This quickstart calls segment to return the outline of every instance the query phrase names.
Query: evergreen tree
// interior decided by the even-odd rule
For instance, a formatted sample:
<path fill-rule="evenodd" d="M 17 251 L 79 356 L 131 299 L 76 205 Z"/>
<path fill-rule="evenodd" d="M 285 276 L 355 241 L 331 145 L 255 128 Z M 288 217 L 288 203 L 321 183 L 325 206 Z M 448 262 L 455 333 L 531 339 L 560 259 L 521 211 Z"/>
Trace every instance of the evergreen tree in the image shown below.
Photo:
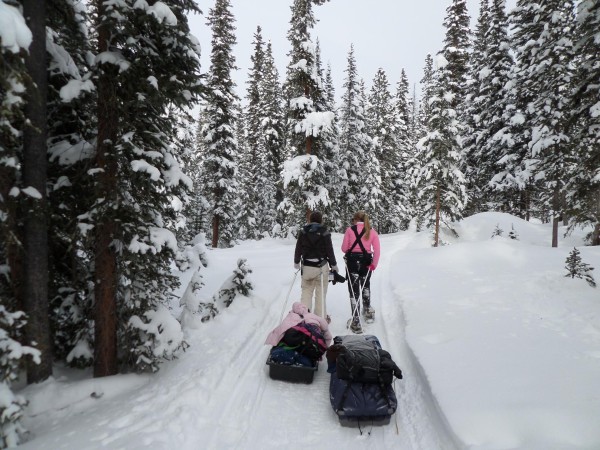
<path fill-rule="evenodd" d="M 280 228 L 282 224 L 277 222 L 277 215 L 276 208 L 283 199 L 283 189 L 281 177 L 285 151 L 283 107 L 283 95 L 277 70 L 272 53 L 272 45 L 269 40 L 265 49 L 263 71 L 260 84 L 260 106 L 259 111 L 261 115 L 261 137 L 264 146 L 265 168 L 268 174 L 268 185 L 263 186 L 261 203 L 265 212 L 260 218 L 267 225 L 264 230 L 273 233 L 275 229 Z"/>
<path fill-rule="evenodd" d="M 366 133 L 365 113 L 361 99 L 360 81 L 358 77 L 353 45 L 351 46 L 348 56 L 345 80 L 343 86 L 344 90 L 340 112 L 340 168 L 344 170 L 342 174 L 340 206 L 342 217 L 352 217 L 355 211 L 365 207 L 366 193 L 361 193 L 362 186 L 366 185 L 365 170 L 370 155 L 375 160 L 375 155 L 369 153 L 373 143 Z"/>
<path fill-rule="evenodd" d="M 345 218 L 340 215 L 340 206 L 341 192 L 340 185 L 344 173 L 340 168 L 339 159 L 340 159 L 339 136 L 339 124 L 335 99 L 335 91 L 330 64 L 328 65 L 325 76 L 324 85 L 324 99 L 325 97 L 324 110 L 333 111 L 334 115 L 330 128 L 323 133 L 323 153 L 326 184 L 330 199 L 332 200 L 327 208 L 325 208 L 325 213 L 327 217 L 328 226 L 333 230 L 343 231 L 346 222 Z"/>
<path fill-rule="evenodd" d="M 397 167 L 395 200 L 398 205 L 400 216 L 400 229 L 406 229 L 411 219 L 414 215 L 415 202 L 416 196 L 412 189 L 413 184 L 410 175 L 411 162 L 415 160 L 416 130 L 416 118 L 417 114 L 416 107 L 416 101 L 414 93 L 412 99 L 409 95 L 409 81 L 403 68 L 400 79 L 397 84 L 395 99 L 395 107 L 398 123 L 397 133 L 398 149 L 398 154 L 399 158 Z"/>
<path fill-rule="evenodd" d="M 590 272 L 595 269 L 588 264 L 583 262 L 578 249 L 574 248 L 566 259 L 565 261 L 566 265 L 565 267 L 568 272 L 564 277 L 578 278 L 583 279 L 592 287 L 596 287 L 596 283 L 593 276 Z"/>
<path fill-rule="evenodd" d="M 12 313 L 22 310 L 23 291 L 21 269 L 23 264 L 21 245 L 22 240 L 21 223 L 18 207 L 20 196 L 15 195 L 19 190 L 21 181 L 22 137 L 21 131 L 25 120 L 24 114 L 26 74 L 25 56 L 32 39 L 31 33 L 25 23 L 21 9 L 0 1 L 0 14 L 11 18 L 11 22 L 17 31 L 16 36 L 21 38 L 11 46 L 0 42 L 0 79 L 0 275 L 0 297 L 4 306 Z M 6 332 L 13 332 L 8 327 Z"/>
<path fill-rule="evenodd" d="M 503 199 L 500 193 L 503 189 L 493 190 L 493 179 L 500 170 L 497 164 L 507 154 L 506 145 L 499 137 L 506 126 L 504 119 L 505 105 L 503 101 L 507 96 L 505 91 L 513 61 L 510 55 L 507 28 L 508 24 L 505 9 L 505 0 L 492 0 L 490 7 L 486 2 L 482 2 L 478 27 L 478 37 L 483 38 L 484 45 L 478 41 L 477 50 L 473 55 L 471 68 L 470 99 L 466 121 L 470 129 L 465 144 L 467 177 L 469 184 L 469 196 L 470 200 L 469 213 L 503 208 L 511 212 L 515 211 L 509 207 L 510 202 Z M 487 12 L 482 8 L 490 8 Z"/>
<path fill-rule="evenodd" d="M 285 162 L 283 171 L 285 198 L 278 207 L 285 218 L 284 233 L 294 230 L 297 224 L 305 221 L 310 211 L 317 209 L 325 209 L 329 204 L 329 195 L 325 185 L 324 162 L 319 152 L 323 147 L 320 142 L 322 132 L 330 127 L 333 116 L 332 111 L 320 111 L 319 106 L 322 100 L 322 81 L 319 75 L 317 49 L 311 38 L 311 32 L 316 22 L 313 12 L 313 5 L 322 5 L 327 0 L 295 0 L 291 8 L 292 15 L 287 36 L 291 46 L 285 88 L 285 93 L 287 104 L 287 152 L 290 158 Z"/>
<path fill-rule="evenodd" d="M 262 219 L 258 220 L 257 215 L 258 210 L 265 206 L 261 193 L 264 188 L 269 186 L 268 179 L 268 168 L 266 164 L 266 157 L 262 132 L 261 95 L 260 82 L 264 72 L 264 45 L 260 25 L 254 35 L 253 47 L 254 51 L 251 57 L 251 67 L 248 75 L 246 99 L 247 103 L 243 116 L 244 120 L 240 122 L 239 127 L 243 122 L 245 129 L 245 133 L 239 133 L 238 142 L 239 147 L 238 152 L 240 156 L 239 169 L 239 183 L 244 189 L 244 198 L 242 204 L 242 214 L 238 226 L 244 230 L 239 237 L 245 239 L 255 239 L 269 228 L 263 228 L 269 223 Z M 244 183 L 244 180 L 253 179 L 252 183 Z"/>
<path fill-rule="evenodd" d="M 434 228 L 434 246 L 438 246 L 440 227 L 442 223 L 451 228 L 450 222 L 460 219 L 467 200 L 464 176 L 459 168 L 460 163 L 461 141 L 457 113 L 452 107 L 452 78 L 445 59 L 441 53 L 438 57 L 438 67 L 435 78 L 436 88 L 436 95 L 430 99 L 431 109 L 431 116 L 427 125 L 428 133 L 418 144 L 423 164 L 420 170 L 417 183 L 420 187 L 420 198 L 426 225 Z"/>
<path fill-rule="evenodd" d="M 600 246 L 600 108 L 597 101 L 600 96 L 600 41 L 597 34 L 600 27 L 600 2 L 593 0 L 584 0 L 578 4 L 576 37 L 574 50 L 578 56 L 576 71 L 574 77 L 574 92 L 571 97 L 572 123 L 571 134 L 576 156 L 577 163 L 570 177 L 571 182 L 567 185 L 569 211 L 572 216 L 571 227 L 579 224 L 592 226 L 593 230 L 590 236 L 590 244 Z"/>
<path fill-rule="evenodd" d="M 381 189 L 381 165 L 375 149 L 372 137 L 368 134 L 367 117 L 367 109 L 368 101 L 365 81 L 361 78 L 359 82 L 358 110 L 362 111 L 364 136 L 369 145 L 365 148 L 362 180 L 360 184 L 359 195 L 359 209 L 370 211 L 372 215 L 376 217 L 381 216 L 381 201 L 383 195 Z M 378 226 L 375 221 L 373 225 Z"/>
<path fill-rule="evenodd" d="M 380 163 L 381 189 L 382 193 L 380 207 L 377 211 L 372 211 L 370 216 L 379 231 L 383 233 L 397 232 L 401 227 L 402 205 L 397 195 L 400 190 L 398 185 L 400 162 L 400 151 L 398 131 L 400 123 L 404 123 L 395 110 L 392 96 L 387 76 L 384 70 L 380 68 L 375 75 L 369 97 L 368 107 L 366 113 L 368 134 L 373 140 L 373 151 Z"/>
<path fill-rule="evenodd" d="M 573 45 L 571 37 L 574 30 L 574 19 L 573 15 L 574 5 L 572 0 L 548 0 L 539 4 L 535 20 L 542 23 L 541 34 L 529 36 L 535 41 L 531 46 L 527 67 L 523 67 L 528 75 L 528 82 L 534 95 L 533 101 L 528 105 L 528 109 L 534 112 L 531 123 L 530 156 L 530 164 L 533 168 L 534 177 L 541 182 L 540 201 L 546 210 L 550 211 L 553 219 L 552 246 L 558 247 L 558 225 L 564 210 L 563 206 L 564 188 L 572 160 L 568 126 L 569 114 L 568 95 L 572 75 Z"/>
<path fill-rule="evenodd" d="M 523 0 L 518 0 L 516 6 L 509 15 L 509 26 L 512 30 L 510 42 L 510 46 L 514 54 L 514 63 L 509 74 L 509 80 L 505 87 L 502 102 L 504 106 L 503 120 L 505 127 L 497 134 L 505 149 L 502 159 L 497 162 L 496 172 L 492 181 L 495 189 L 501 191 L 505 210 L 514 212 L 528 220 L 532 212 L 536 208 L 534 204 L 538 187 L 532 176 L 531 169 L 528 164 L 529 156 L 529 144 L 531 140 L 531 123 L 534 112 L 529 108 L 536 96 L 529 79 L 529 67 L 535 53 L 533 42 L 543 31 L 544 24 L 536 19 L 539 4 Z"/>
<path fill-rule="evenodd" d="M 51 2 L 47 11 L 48 91 L 48 166 L 50 281 L 49 289 L 51 326 L 53 330 L 53 347 L 54 357 L 70 365 L 80 367 L 93 365 L 94 334 L 93 329 L 93 283 L 92 268 L 89 263 L 93 258 L 91 240 L 87 234 L 88 226 L 79 217 L 86 217 L 93 201 L 93 178 L 88 171 L 93 167 L 93 141 L 95 137 L 96 120 L 94 108 L 97 101 L 89 58 L 92 50 L 88 25 L 90 19 L 84 6 L 67 0 Z"/>
<path fill-rule="evenodd" d="M 198 46 L 189 33 L 186 13 L 197 10 L 194 1 L 164 1 L 160 9 L 147 4 L 108 4 L 100 0 L 96 2 L 94 29 L 98 32 L 98 63 L 94 68 L 97 79 L 98 105 L 98 136 L 95 160 L 97 176 L 95 202 L 88 216 L 95 232 L 95 350 L 94 376 L 115 374 L 119 364 L 139 370 L 156 370 L 161 359 L 171 357 L 181 344 L 181 336 L 172 332 L 173 323 L 163 305 L 178 282 L 171 272 L 171 263 L 178 248 L 174 232 L 179 217 L 176 205 L 191 186 L 191 180 L 182 173 L 178 130 L 182 119 L 174 112 L 197 102 L 200 89 Z M 165 343 L 163 333 L 169 334 L 169 341 Z"/>
<path fill-rule="evenodd" d="M 234 18 L 231 12 L 231 2 L 227 0 L 216 0 L 214 8 L 210 9 L 207 24 L 212 28 L 212 41 L 211 62 L 207 84 L 208 91 L 204 112 L 207 120 L 202 129 L 202 135 L 207 151 L 203 163 L 205 195 L 210 203 L 212 212 L 212 245 L 217 248 L 220 238 L 223 245 L 229 245 L 233 238 L 231 229 L 238 206 L 236 200 L 240 188 L 237 180 L 238 162 L 238 144 L 235 137 L 236 121 L 235 106 L 238 101 L 234 88 L 235 84 L 231 77 L 232 71 L 236 69 L 232 48 L 236 42 L 234 31 Z"/>

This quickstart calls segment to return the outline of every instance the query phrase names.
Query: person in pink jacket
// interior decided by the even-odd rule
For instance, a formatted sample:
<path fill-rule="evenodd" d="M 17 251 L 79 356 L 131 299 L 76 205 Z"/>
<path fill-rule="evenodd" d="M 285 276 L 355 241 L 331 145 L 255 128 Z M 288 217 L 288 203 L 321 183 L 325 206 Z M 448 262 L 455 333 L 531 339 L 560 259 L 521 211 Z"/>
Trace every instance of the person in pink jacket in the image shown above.
<path fill-rule="evenodd" d="M 292 309 L 279 325 L 271 331 L 266 340 L 265 345 L 277 346 L 286 331 L 304 320 L 308 324 L 317 325 L 321 330 L 327 346 L 328 347 L 331 345 L 332 335 L 329 330 L 327 321 L 323 318 L 310 312 L 309 311 L 308 307 L 300 302 L 293 302 Z"/>
<path fill-rule="evenodd" d="M 380 243 L 378 233 L 371 227 L 368 215 L 363 211 L 359 211 L 353 215 L 353 225 L 347 228 L 344 237 L 341 248 L 345 255 L 346 269 L 352 314 L 350 329 L 355 333 L 362 333 L 360 318 L 361 307 L 359 297 L 362 288 L 362 312 L 367 322 L 374 320 L 374 310 L 371 305 L 370 288 L 370 280 L 372 272 L 377 268 L 380 255 Z"/>

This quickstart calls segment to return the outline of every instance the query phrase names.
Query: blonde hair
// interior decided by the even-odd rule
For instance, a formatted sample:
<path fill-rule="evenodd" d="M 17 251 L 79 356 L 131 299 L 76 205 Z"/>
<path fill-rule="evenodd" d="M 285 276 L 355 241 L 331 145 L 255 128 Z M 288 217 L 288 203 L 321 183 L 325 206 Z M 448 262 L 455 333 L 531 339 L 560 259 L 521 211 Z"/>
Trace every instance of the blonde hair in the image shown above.
<path fill-rule="evenodd" d="M 368 240 L 369 239 L 371 227 L 368 214 L 364 211 L 361 210 L 356 212 L 353 217 L 353 221 L 356 222 L 361 221 L 359 222 L 364 222 L 364 229 L 365 231 L 364 238 Z"/>

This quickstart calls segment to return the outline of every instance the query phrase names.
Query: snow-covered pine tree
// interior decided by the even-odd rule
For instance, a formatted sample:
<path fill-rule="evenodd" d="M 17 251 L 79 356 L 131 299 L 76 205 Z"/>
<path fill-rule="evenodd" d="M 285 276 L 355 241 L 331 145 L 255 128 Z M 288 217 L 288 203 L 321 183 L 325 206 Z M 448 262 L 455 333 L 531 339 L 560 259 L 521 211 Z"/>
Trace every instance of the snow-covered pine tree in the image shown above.
<path fill-rule="evenodd" d="M 255 239 L 270 229 L 268 218 L 264 217 L 265 206 L 264 199 L 270 197 L 262 192 L 270 187 L 269 178 L 269 171 L 266 161 L 262 131 L 261 96 L 260 85 L 264 70 L 264 43 L 260 25 L 254 34 L 253 47 L 253 53 L 251 57 L 251 65 L 248 75 L 246 97 L 247 106 L 242 114 L 245 133 L 237 138 L 239 149 L 239 174 L 240 184 L 244 193 L 241 208 L 241 216 L 237 226 L 243 231 L 239 237 L 243 239 Z M 254 180 L 250 183 L 244 181 L 246 180 Z"/>
<path fill-rule="evenodd" d="M 478 149 L 479 136 L 481 125 L 480 113 L 485 99 L 481 94 L 481 84 L 480 75 L 487 66 L 485 56 L 489 49 L 488 34 L 491 20 L 489 6 L 489 0 L 480 0 L 479 7 L 479 14 L 475 29 L 473 41 L 473 49 L 469 61 L 469 76 L 466 88 L 463 145 L 465 156 L 464 165 L 461 169 L 465 175 L 467 183 L 467 189 L 469 196 L 469 202 L 465 212 L 470 215 L 484 210 L 482 206 L 482 196 L 481 192 L 485 187 L 474 181 L 477 170 L 477 161 L 475 154 Z"/>
<path fill-rule="evenodd" d="M 470 135 L 474 137 L 466 148 L 470 188 L 470 212 L 502 209 L 512 213 L 516 212 L 509 198 L 504 198 L 502 184 L 494 183 L 496 175 L 501 171 L 498 166 L 498 161 L 503 161 L 509 152 L 506 144 L 502 139 L 502 130 L 506 128 L 504 112 L 506 107 L 503 101 L 507 96 L 505 91 L 513 61 L 509 51 L 508 24 L 505 8 L 505 0 L 491 0 L 485 42 L 485 47 L 479 49 L 481 53 L 479 61 L 473 60 L 472 75 L 477 78 L 472 80 L 474 88 L 472 102 L 472 110 L 467 114 L 466 121 L 471 117 L 478 118 Z M 493 189 L 497 184 L 499 189 Z M 503 179 L 502 173 L 498 178 Z"/>
<path fill-rule="evenodd" d="M 24 122 L 25 84 L 26 75 L 25 56 L 32 39 L 31 32 L 27 27 L 20 8 L 15 4 L 11 5 L 0 1 L 0 14 L 8 19 L 8 27 L 0 29 L 0 81 L 0 297 L 4 306 L 11 312 L 17 311 L 22 302 L 22 287 L 20 281 L 20 268 L 22 264 L 20 225 L 18 206 L 19 199 L 17 194 L 21 177 L 22 129 Z M 12 327 L 5 327 L 7 333 L 17 333 Z"/>
<path fill-rule="evenodd" d="M 265 223 L 265 230 L 272 234 L 278 234 L 274 231 L 282 226 L 277 221 L 277 206 L 283 199 L 283 189 L 281 177 L 281 172 L 283 165 L 285 150 L 283 106 L 283 95 L 278 71 L 273 58 L 272 43 L 268 41 L 264 54 L 263 71 L 259 85 L 260 99 L 259 113 L 261 117 L 260 125 L 266 169 L 268 174 L 268 184 L 261 189 L 262 199 L 262 206 L 264 213 L 261 218 Z"/>
<path fill-rule="evenodd" d="M 340 182 L 343 178 L 343 171 L 340 170 L 339 159 L 339 121 L 337 116 L 337 112 L 335 96 L 335 91 L 330 63 L 328 64 L 325 76 L 323 89 L 324 95 L 324 110 L 334 112 L 333 119 L 329 128 L 322 133 L 322 143 L 326 186 L 331 200 L 329 206 L 324 211 L 327 218 L 327 225 L 333 230 L 342 231 L 345 224 L 345 220 L 340 214 L 339 204 L 340 194 Z"/>
<path fill-rule="evenodd" d="M 191 155 L 186 165 L 187 171 L 193 183 L 193 190 L 190 194 L 189 201 L 185 204 L 183 212 L 186 218 L 186 225 L 181 239 L 185 242 L 189 242 L 200 233 L 209 233 L 212 217 L 211 206 L 205 195 L 207 191 L 204 185 L 205 177 L 203 173 L 203 159 L 207 152 L 202 133 L 202 129 L 207 122 L 206 116 L 202 104 L 199 111 Z"/>
<path fill-rule="evenodd" d="M 348 55 L 345 81 L 343 85 L 344 91 L 339 113 L 340 119 L 340 166 L 345 172 L 342 179 L 339 203 L 342 218 L 350 218 L 356 211 L 366 207 L 365 202 L 369 198 L 365 193 L 361 193 L 362 186 L 366 186 L 366 170 L 370 160 L 378 165 L 376 157 L 372 151 L 372 141 L 366 132 L 365 113 L 361 96 L 361 83 L 358 77 L 353 45 L 351 45 Z M 373 215 L 373 210 L 367 212 Z"/>
<path fill-rule="evenodd" d="M 19 230 L 16 189 L 21 177 L 20 166 L 22 147 L 22 128 L 24 121 L 23 107 L 26 81 L 25 54 L 31 42 L 31 33 L 25 24 L 21 9 L 16 4 L 10 5 L 0 0 L 0 15 L 10 19 L 4 23 L 10 25 L 0 30 L 0 116 L 0 296 L 2 300 L 0 306 L 0 393 L 0 448 L 16 447 L 20 442 L 24 428 L 21 421 L 26 403 L 24 398 L 12 392 L 11 385 L 18 377 L 27 356 L 40 357 L 36 350 L 21 346 L 24 315 L 18 308 L 22 297 L 22 292 L 18 267 L 22 264 L 20 255 Z"/>
<path fill-rule="evenodd" d="M 209 11 L 207 24 L 212 28 L 212 40 L 211 61 L 207 84 L 208 91 L 204 107 L 206 122 L 202 128 L 202 136 L 207 150 L 203 160 L 203 167 L 205 195 L 211 205 L 212 219 L 211 239 L 213 247 L 219 247 L 219 242 L 227 247 L 232 242 L 231 228 L 233 220 L 239 207 L 236 200 L 240 188 L 237 175 L 239 158 L 237 141 L 235 137 L 236 123 L 236 104 L 239 100 L 235 92 L 235 84 L 232 78 L 232 71 L 236 69 L 235 60 L 232 49 L 236 42 L 234 21 L 230 0 L 215 0 L 215 5 Z"/>
<path fill-rule="evenodd" d="M 374 77 L 368 100 L 366 115 L 367 132 L 373 140 L 373 151 L 380 163 L 381 189 L 380 209 L 370 211 L 370 218 L 380 233 L 389 233 L 399 231 L 402 225 L 402 203 L 398 197 L 400 190 L 398 185 L 400 165 L 400 151 L 399 130 L 400 124 L 405 125 L 404 120 L 395 109 L 388 79 L 384 70 L 379 68 Z"/>
<path fill-rule="evenodd" d="M 429 100 L 430 115 L 425 125 L 427 134 L 418 144 L 422 165 L 419 172 L 417 184 L 426 225 L 434 227 L 434 245 L 438 247 L 439 239 L 440 223 L 450 226 L 450 222 L 461 218 L 467 201 L 466 182 L 460 168 L 464 164 L 462 150 L 462 126 L 459 121 L 464 109 L 465 88 L 467 81 L 470 39 L 469 20 L 465 0 L 453 0 L 451 5 L 447 8 L 444 23 L 446 30 L 443 50 L 437 55 L 437 68 L 434 78 L 433 96 Z"/>
<path fill-rule="evenodd" d="M 366 156 L 362 185 L 360 189 L 359 201 L 360 209 L 370 211 L 373 215 L 378 215 L 381 208 L 380 202 L 382 198 L 381 185 L 381 170 L 380 163 L 373 145 L 373 140 L 368 132 L 366 118 L 366 114 L 368 102 L 367 92 L 365 80 L 362 77 L 359 82 L 359 109 L 364 112 L 364 130 L 370 144 Z"/>
<path fill-rule="evenodd" d="M 217 307 L 228 308 L 232 303 L 235 298 L 239 295 L 248 296 L 253 289 L 253 285 L 247 278 L 249 273 L 252 273 L 252 270 L 247 263 L 247 259 L 238 259 L 237 264 L 237 268 L 233 270 L 233 275 L 231 276 L 224 282 L 216 296 L 214 302 Z"/>
<path fill-rule="evenodd" d="M 527 107 L 532 113 L 529 163 L 532 167 L 534 178 L 540 182 L 541 188 L 539 199 L 545 210 L 549 211 L 553 221 L 552 234 L 552 247 L 558 247 L 558 225 L 564 212 L 563 201 L 565 184 L 572 164 L 572 147 L 568 127 L 570 117 L 568 97 L 571 86 L 573 51 L 572 37 L 574 32 L 574 0 L 548 0 L 540 3 L 536 13 L 535 20 L 542 23 L 541 34 L 529 36 L 534 41 L 530 44 L 528 66 L 522 68 L 528 75 L 528 83 L 535 98 Z"/>
<path fill-rule="evenodd" d="M 460 163 L 461 142 L 460 131 L 456 110 L 452 106 L 453 93 L 450 87 L 452 83 L 452 78 L 447 68 L 446 61 L 443 55 L 439 53 L 437 63 L 438 67 L 435 78 L 436 88 L 436 94 L 430 99 L 431 115 L 426 127 L 428 131 L 427 135 L 421 139 L 418 145 L 422 160 L 422 165 L 418 177 L 417 184 L 420 188 L 420 203 L 423 209 L 425 225 L 434 229 L 434 246 L 438 246 L 440 242 L 440 227 L 443 223 L 454 232 L 450 227 L 450 222 L 460 219 L 467 201 L 466 184 L 464 177 L 459 167 Z"/>
<path fill-rule="evenodd" d="M 283 234 L 293 231 L 299 224 L 304 222 L 311 210 L 324 209 L 329 205 L 329 197 L 325 182 L 324 165 L 318 150 L 322 148 L 320 141 L 322 132 L 330 127 L 333 117 L 333 111 L 319 111 L 319 105 L 322 99 L 322 81 L 319 75 L 317 49 L 311 38 L 311 34 L 316 22 L 312 6 L 323 4 L 327 0 L 295 0 L 291 8 L 292 15 L 287 36 L 291 46 L 284 93 L 287 104 L 287 151 L 289 158 L 284 164 L 283 176 L 285 192 L 285 198 L 278 207 L 284 218 Z"/>
<path fill-rule="evenodd" d="M 591 272 L 595 269 L 588 264 L 583 262 L 581 257 L 580 252 L 575 246 L 565 261 L 566 265 L 565 267 L 568 272 L 564 277 L 578 278 L 583 279 L 592 287 L 596 287 L 596 283 Z"/>
<path fill-rule="evenodd" d="M 567 186 L 569 211 L 571 218 L 571 228 L 577 225 L 587 225 L 593 228 L 589 241 L 591 245 L 600 245 L 600 106 L 598 102 L 600 95 L 600 40 L 597 33 L 600 28 L 600 3 L 596 0 L 583 0 L 578 4 L 576 37 L 574 50 L 577 55 L 577 65 L 573 83 L 574 91 L 571 97 L 572 126 L 570 135 L 575 146 L 576 170 L 570 177 L 571 181 Z"/>
<path fill-rule="evenodd" d="M 180 170 L 181 155 L 177 153 L 178 129 L 182 119 L 173 111 L 193 106 L 197 102 L 201 87 L 199 80 L 199 46 L 189 32 L 187 13 L 198 9 L 192 0 L 168 0 L 150 5 L 145 2 L 111 4 L 98 0 L 95 4 L 95 29 L 97 33 L 98 53 L 94 69 L 97 80 L 98 104 L 98 138 L 96 156 L 96 200 L 89 217 L 95 232 L 95 349 L 94 376 L 103 376 L 116 373 L 119 365 L 140 370 L 156 370 L 162 358 L 170 358 L 182 343 L 182 336 L 177 324 L 163 304 L 178 282 L 171 272 L 171 263 L 178 248 L 174 232 L 178 215 L 177 206 L 183 193 L 191 187 L 191 180 Z"/>
<path fill-rule="evenodd" d="M 413 189 L 412 179 L 410 175 L 410 166 L 411 162 L 416 160 L 416 119 L 417 114 L 416 107 L 416 99 L 414 93 L 412 98 L 409 94 L 409 81 L 404 69 L 402 69 L 400 79 L 396 85 L 395 102 L 395 107 L 398 123 L 397 131 L 398 153 L 399 160 L 397 170 L 396 192 L 395 196 L 400 212 L 400 229 L 406 229 L 412 218 L 415 217 L 416 197 L 416 193 Z"/>
<path fill-rule="evenodd" d="M 94 110 L 97 99 L 91 71 L 91 46 L 88 15 L 84 5 L 66 0 L 57 0 L 47 9 L 48 95 L 48 175 L 50 271 L 52 275 L 49 280 L 50 318 L 53 331 L 53 356 L 79 368 L 93 364 L 93 293 L 91 287 L 93 283 L 91 261 L 93 257 L 91 241 L 86 234 L 88 227 L 78 219 L 89 211 L 93 201 L 93 178 L 88 172 L 93 162 L 93 140 L 95 136 L 96 119 Z"/>
<path fill-rule="evenodd" d="M 501 160 L 497 162 L 496 174 L 493 180 L 494 189 L 502 191 L 502 197 L 509 206 L 504 208 L 528 220 L 537 207 L 536 198 L 538 186 L 532 175 L 531 168 L 528 164 L 529 146 L 531 139 L 531 123 L 533 111 L 528 108 L 535 98 L 535 93 L 529 81 L 528 69 L 533 58 L 534 42 L 543 31 L 543 23 L 536 19 L 539 4 L 524 0 L 517 0 L 516 7 L 509 13 L 510 43 L 511 51 L 514 52 L 514 63 L 509 74 L 509 80 L 505 87 L 504 96 L 501 100 L 505 107 L 503 120 L 506 126 L 497 135 L 504 145 L 505 151 Z"/>
<path fill-rule="evenodd" d="M 435 96 L 435 74 L 432 55 L 428 54 L 426 55 L 423 71 L 423 76 L 420 81 L 421 93 L 417 110 L 418 114 L 415 121 L 414 138 L 414 150 L 411 157 L 407 162 L 407 176 L 411 186 L 413 217 L 415 218 L 417 230 L 421 230 L 424 224 L 424 206 L 419 195 L 422 188 L 423 181 L 420 177 L 421 169 L 424 163 L 425 154 L 424 150 L 419 147 L 418 143 L 427 133 L 427 124 L 429 123 L 432 113 L 431 99 Z"/>

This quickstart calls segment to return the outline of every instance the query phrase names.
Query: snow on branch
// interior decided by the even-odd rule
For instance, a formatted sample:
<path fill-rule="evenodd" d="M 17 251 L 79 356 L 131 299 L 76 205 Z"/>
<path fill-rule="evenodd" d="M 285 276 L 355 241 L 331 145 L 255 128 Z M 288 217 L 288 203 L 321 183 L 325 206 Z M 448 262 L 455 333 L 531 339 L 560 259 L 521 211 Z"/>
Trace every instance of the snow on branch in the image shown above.
<path fill-rule="evenodd" d="M 295 133 L 303 133 L 307 136 L 318 136 L 323 131 L 329 131 L 335 116 L 333 112 L 329 111 L 324 112 L 311 112 L 307 114 L 305 118 L 296 124 L 295 129 Z"/>
<path fill-rule="evenodd" d="M 319 160 L 315 155 L 302 155 L 286 161 L 285 160 L 282 175 L 285 189 L 293 181 L 297 181 L 299 186 L 303 186 L 306 180 L 310 178 L 310 173 L 317 168 Z"/>
<path fill-rule="evenodd" d="M 32 41 L 32 34 L 27 26 L 23 17 L 19 10 L 15 7 L 7 4 L 0 0 L 0 39 L 1 45 L 13 53 L 17 53 L 22 49 L 28 49 Z"/>

